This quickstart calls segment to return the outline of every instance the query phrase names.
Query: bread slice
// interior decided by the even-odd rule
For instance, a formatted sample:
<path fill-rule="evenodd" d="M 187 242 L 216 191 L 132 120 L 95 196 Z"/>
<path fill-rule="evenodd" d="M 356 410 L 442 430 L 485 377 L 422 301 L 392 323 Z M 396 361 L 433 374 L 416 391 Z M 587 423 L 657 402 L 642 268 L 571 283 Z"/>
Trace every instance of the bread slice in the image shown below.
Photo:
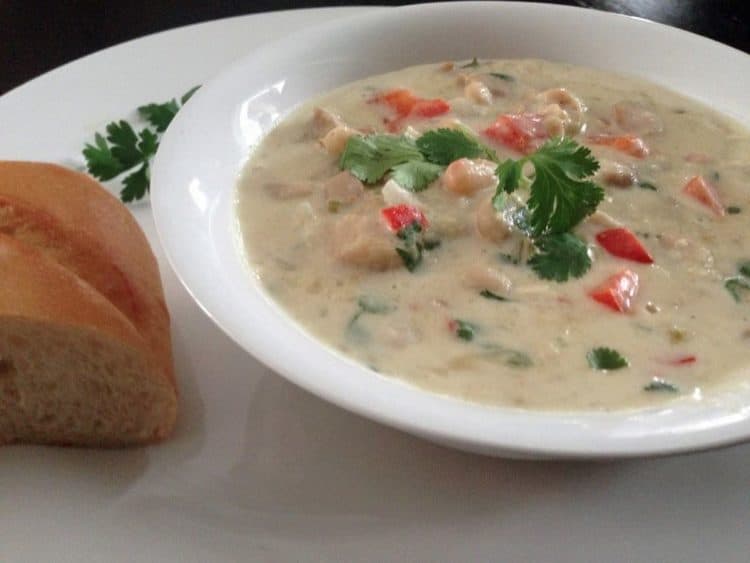
<path fill-rule="evenodd" d="M 6 235 L 0 235 L 0 443 L 21 442 L 95 446 L 120 446 L 160 440 L 169 434 L 176 418 L 177 406 L 175 389 L 172 383 L 152 361 L 148 343 L 127 318 L 93 287 L 40 251 Z"/>
<path fill-rule="evenodd" d="M 0 161 L 0 232 L 35 246 L 72 271 L 99 291 L 130 319 L 148 342 L 155 359 L 162 367 L 166 376 L 174 382 L 168 310 L 165 304 L 157 263 L 145 236 L 128 209 L 115 197 L 88 176 L 54 164 L 11 161 Z"/>
<path fill-rule="evenodd" d="M 143 233 L 127 208 L 95 181 L 87 176 L 53 164 L 11 161 L 0 161 L 0 232 L 38 251 L 67 270 L 97 292 L 128 320 L 142 340 L 143 361 L 154 368 L 176 393 L 174 376 L 168 311 L 165 303 L 156 260 Z M 165 411 L 165 429 L 174 423 L 174 411 Z M 155 437 L 166 437 L 168 430 Z"/>

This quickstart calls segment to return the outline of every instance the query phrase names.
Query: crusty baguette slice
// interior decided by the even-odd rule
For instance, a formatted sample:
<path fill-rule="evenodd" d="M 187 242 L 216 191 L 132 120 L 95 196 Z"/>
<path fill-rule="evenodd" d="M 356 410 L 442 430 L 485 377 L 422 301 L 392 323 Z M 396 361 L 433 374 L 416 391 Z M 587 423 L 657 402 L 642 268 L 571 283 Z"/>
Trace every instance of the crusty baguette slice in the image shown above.
<path fill-rule="evenodd" d="M 168 311 L 164 299 L 157 263 L 145 236 L 127 208 L 95 181 L 88 176 L 57 165 L 36 162 L 0 161 L 0 231 L 35 247 L 75 273 L 101 293 L 130 320 L 145 340 L 154 359 L 161 367 L 165 376 L 174 383 L 173 365 Z"/>
<path fill-rule="evenodd" d="M 21 442 L 98 446 L 119 446 L 160 440 L 171 432 L 176 418 L 177 400 L 174 385 L 164 375 L 159 365 L 154 363 L 147 343 L 130 321 L 101 294 L 73 273 L 31 246 L 5 235 L 0 235 L 0 443 Z"/>

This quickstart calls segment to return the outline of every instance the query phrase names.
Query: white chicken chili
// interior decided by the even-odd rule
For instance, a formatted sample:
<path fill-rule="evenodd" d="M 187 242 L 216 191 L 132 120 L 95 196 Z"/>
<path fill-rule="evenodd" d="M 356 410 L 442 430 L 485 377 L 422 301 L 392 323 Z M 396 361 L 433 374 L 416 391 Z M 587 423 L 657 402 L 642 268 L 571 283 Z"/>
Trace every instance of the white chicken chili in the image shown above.
<path fill-rule="evenodd" d="M 708 108 L 651 83 L 598 70 L 536 60 L 474 61 L 413 67 L 350 84 L 303 105 L 272 130 L 253 153 L 238 186 L 238 217 L 250 263 L 269 293 L 316 337 L 378 372 L 432 391 L 482 403 L 552 410 L 631 408 L 685 396 L 698 401 L 712 387 L 738 384 L 750 363 L 750 132 Z"/>

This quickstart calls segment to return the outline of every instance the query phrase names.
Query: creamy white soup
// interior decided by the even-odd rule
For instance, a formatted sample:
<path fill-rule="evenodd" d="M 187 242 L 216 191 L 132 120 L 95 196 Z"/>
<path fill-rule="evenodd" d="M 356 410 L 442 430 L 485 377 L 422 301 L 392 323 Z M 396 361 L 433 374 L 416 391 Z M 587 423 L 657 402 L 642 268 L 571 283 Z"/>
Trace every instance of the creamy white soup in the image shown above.
<path fill-rule="evenodd" d="M 238 187 L 238 215 L 249 261 L 269 294 L 316 337 L 379 373 L 431 391 L 482 403 L 551 410 L 631 408 L 681 397 L 698 401 L 717 386 L 737 384 L 750 363 L 750 132 L 711 109 L 651 83 L 598 70 L 536 60 L 472 61 L 416 66 L 349 84 L 301 106 L 272 130 L 252 154 Z"/>

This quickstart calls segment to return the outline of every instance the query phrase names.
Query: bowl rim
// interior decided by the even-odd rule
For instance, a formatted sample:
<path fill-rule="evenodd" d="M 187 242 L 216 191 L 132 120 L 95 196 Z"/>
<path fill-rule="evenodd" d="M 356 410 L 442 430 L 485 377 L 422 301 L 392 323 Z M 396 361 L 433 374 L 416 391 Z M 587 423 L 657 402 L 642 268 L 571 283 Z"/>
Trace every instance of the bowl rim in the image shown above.
<path fill-rule="evenodd" d="M 265 320 L 275 319 L 284 341 L 269 332 L 243 330 L 237 319 L 229 319 L 228 309 L 188 265 L 179 233 L 185 233 L 171 216 L 175 198 L 185 191 L 185 179 L 179 180 L 175 171 L 196 127 L 206 127 L 205 115 L 211 112 L 211 106 L 232 84 L 232 80 L 252 66 L 304 45 L 336 33 L 347 26 L 362 27 L 384 25 L 412 17 L 427 18 L 458 11 L 477 17 L 490 10 L 509 16 L 579 18 L 623 27 L 641 26 L 669 41 L 698 44 L 726 55 L 730 53 L 750 69 L 750 58 L 745 53 L 709 39 L 681 30 L 639 18 L 575 7 L 534 3 L 450 2 L 404 6 L 345 17 L 306 30 L 292 38 L 282 37 L 239 59 L 205 84 L 179 113 L 163 137 L 152 167 L 151 198 L 156 230 L 170 266 L 193 299 L 229 337 L 274 371 L 325 400 L 374 420 L 441 443 L 473 451 L 501 455 L 544 457 L 605 458 L 668 454 L 721 446 L 750 438 L 750 392 L 744 401 L 723 398 L 718 405 L 683 406 L 668 402 L 657 408 L 615 411 L 610 413 L 580 411 L 538 411 L 480 405 L 426 391 L 397 379 L 376 374 L 309 336 L 265 294 L 252 295 L 252 304 Z M 662 422 L 643 433 L 644 417 Z M 216 230 L 198 233 L 215 244 Z M 225 232 L 219 233 L 226 240 L 237 235 Z M 342 380 L 338 370 L 354 376 Z M 235 191 L 235 182 L 220 189 Z M 684 417 L 683 408 L 691 409 L 691 416 Z M 365 380 L 367 389 L 357 387 Z"/>

